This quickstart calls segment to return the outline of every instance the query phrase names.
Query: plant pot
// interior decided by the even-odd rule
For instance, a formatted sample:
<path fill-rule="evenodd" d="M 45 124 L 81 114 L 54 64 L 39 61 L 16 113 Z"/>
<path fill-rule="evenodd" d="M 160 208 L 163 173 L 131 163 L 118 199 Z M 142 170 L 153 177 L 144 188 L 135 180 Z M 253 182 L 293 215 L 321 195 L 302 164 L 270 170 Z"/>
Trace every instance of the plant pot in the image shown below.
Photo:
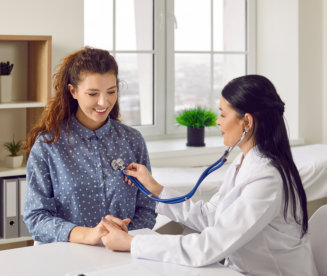
<path fill-rule="evenodd" d="M 11 102 L 12 100 L 12 75 L 0 75 L 0 102 L 3 103 Z"/>
<path fill-rule="evenodd" d="M 18 155 L 20 156 L 7 156 L 5 160 L 5 163 L 7 167 L 12 168 L 18 168 L 22 166 L 23 162 L 23 158 L 24 156 L 22 155 Z"/>
<path fill-rule="evenodd" d="M 205 128 L 203 127 L 197 128 L 187 127 L 187 141 L 186 145 L 192 147 L 201 147 L 205 146 L 204 139 Z"/>

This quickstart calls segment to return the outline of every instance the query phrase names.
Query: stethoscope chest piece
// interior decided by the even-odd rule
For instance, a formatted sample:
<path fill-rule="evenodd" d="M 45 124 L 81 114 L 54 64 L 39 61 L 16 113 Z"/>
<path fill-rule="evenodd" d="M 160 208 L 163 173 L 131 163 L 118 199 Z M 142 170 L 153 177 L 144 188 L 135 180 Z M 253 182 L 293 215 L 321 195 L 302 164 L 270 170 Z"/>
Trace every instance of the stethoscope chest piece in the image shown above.
<path fill-rule="evenodd" d="M 125 168 L 124 163 L 124 161 L 120 158 L 112 160 L 111 165 L 111 167 L 115 170 L 123 170 Z"/>

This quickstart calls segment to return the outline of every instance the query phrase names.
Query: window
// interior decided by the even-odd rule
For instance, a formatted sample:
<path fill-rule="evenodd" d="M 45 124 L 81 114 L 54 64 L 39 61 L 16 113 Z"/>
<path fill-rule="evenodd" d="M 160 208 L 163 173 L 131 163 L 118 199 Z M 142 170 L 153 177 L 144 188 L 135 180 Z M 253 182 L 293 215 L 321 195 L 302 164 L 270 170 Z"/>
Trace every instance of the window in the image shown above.
<path fill-rule="evenodd" d="M 254 22 L 252 15 L 254 8 L 253 0 L 111 0 L 84 0 L 85 20 L 85 45 L 107 49 L 115 56 L 119 66 L 119 77 L 121 81 L 120 92 L 120 102 L 122 121 L 127 124 L 135 126 L 141 130 L 145 136 L 170 135 L 186 130 L 175 126 L 174 113 L 189 107 L 199 105 L 211 107 L 214 111 L 218 111 L 219 97 L 222 87 L 234 77 L 254 72 L 253 38 Z"/>

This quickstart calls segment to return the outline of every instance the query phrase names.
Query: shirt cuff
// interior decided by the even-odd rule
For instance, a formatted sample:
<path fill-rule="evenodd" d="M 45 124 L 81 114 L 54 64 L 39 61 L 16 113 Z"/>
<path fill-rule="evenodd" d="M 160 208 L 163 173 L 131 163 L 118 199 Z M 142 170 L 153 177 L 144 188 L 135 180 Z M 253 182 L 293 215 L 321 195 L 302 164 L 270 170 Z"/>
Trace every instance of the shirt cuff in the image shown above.
<path fill-rule="evenodd" d="M 70 241 L 68 239 L 69 235 L 73 228 L 77 226 L 77 225 L 70 222 L 65 222 L 60 232 L 59 231 L 58 240 L 56 241 L 61 242 L 66 242 Z"/>

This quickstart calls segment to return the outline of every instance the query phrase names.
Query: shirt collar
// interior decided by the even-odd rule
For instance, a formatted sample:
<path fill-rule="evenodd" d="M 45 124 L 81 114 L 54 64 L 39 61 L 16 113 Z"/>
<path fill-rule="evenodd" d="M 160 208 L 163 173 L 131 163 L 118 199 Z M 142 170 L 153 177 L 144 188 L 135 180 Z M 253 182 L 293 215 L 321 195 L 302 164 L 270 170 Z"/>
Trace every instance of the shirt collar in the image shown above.
<path fill-rule="evenodd" d="M 243 162 L 243 164 L 247 162 L 256 156 L 259 156 L 259 151 L 257 146 L 254 146 L 248 151 L 245 157 L 243 157 L 243 153 L 241 152 L 235 159 L 234 165 L 236 166 L 240 166 Z"/>
<path fill-rule="evenodd" d="M 82 125 L 77 119 L 75 115 L 75 114 L 72 116 L 71 117 L 70 126 L 71 130 L 77 132 L 80 136 L 84 138 L 89 139 L 94 136 L 101 138 L 108 133 L 109 130 L 111 125 L 111 121 L 109 117 L 108 118 L 103 126 L 96 130 L 91 130 Z"/>

